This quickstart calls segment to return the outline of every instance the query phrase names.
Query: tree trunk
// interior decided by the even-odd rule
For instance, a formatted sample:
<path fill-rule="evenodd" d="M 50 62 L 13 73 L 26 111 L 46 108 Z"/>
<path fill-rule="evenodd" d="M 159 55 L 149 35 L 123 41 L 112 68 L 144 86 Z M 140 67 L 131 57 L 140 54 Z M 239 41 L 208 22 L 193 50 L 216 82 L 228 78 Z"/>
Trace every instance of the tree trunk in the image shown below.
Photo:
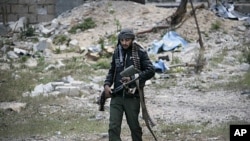
<path fill-rule="evenodd" d="M 198 36 L 199 34 L 199 41 L 198 39 L 200 46 L 200 48 L 198 56 L 196 60 L 196 64 L 197 64 L 195 68 L 195 72 L 197 73 L 201 72 L 205 64 L 205 60 L 204 55 L 205 48 L 204 48 L 201 34 L 198 22 L 196 15 L 195 11 L 196 13 L 196 11 L 193 5 L 193 4 L 192 0 L 190 0 L 191 5 L 193 12 L 193 14 L 197 28 Z"/>
<path fill-rule="evenodd" d="M 187 11 L 186 8 L 186 7 L 188 0 L 181 0 L 181 2 L 178 8 L 175 13 L 171 16 L 171 24 L 170 22 L 171 26 L 174 26 L 180 23 L 181 23 L 182 20 L 185 15 L 186 11 Z"/>

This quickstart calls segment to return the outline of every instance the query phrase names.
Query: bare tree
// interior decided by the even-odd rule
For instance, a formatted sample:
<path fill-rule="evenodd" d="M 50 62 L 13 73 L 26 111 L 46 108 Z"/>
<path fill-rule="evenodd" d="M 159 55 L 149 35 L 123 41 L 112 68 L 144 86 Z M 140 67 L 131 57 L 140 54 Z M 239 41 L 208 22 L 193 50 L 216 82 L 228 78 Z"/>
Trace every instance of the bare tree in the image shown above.
<path fill-rule="evenodd" d="M 180 23 L 180 21 L 181 23 L 187 11 L 186 8 L 188 0 L 182 0 L 179 6 L 178 7 L 178 8 L 174 14 L 170 17 L 171 19 L 170 23 L 172 27 L 173 26 L 174 26 Z"/>
<path fill-rule="evenodd" d="M 198 56 L 196 59 L 196 61 L 195 72 L 198 73 L 203 69 L 205 63 L 204 54 L 205 49 L 203 45 L 202 37 L 201 35 L 199 26 L 197 18 L 195 13 L 196 11 L 194 8 L 192 0 L 190 0 L 191 5 L 193 13 L 193 14 L 195 21 L 197 29 L 197 30 L 199 37 L 198 41 L 200 46 L 200 48 Z"/>
<path fill-rule="evenodd" d="M 198 73 L 202 70 L 205 63 L 204 55 L 204 51 L 205 49 L 203 45 L 202 37 L 201 35 L 199 26 L 198 21 L 196 17 L 196 10 L 199 8 L 203 8 L 205 7 L 204 4 L 199 5 L 196 7 L 193 6 L 193 4 L 192 0 L 189 0 L 191 5 L 192 9 L 190 13 L 188 14 L 187 14 L 187 9 L 186 9 L 188 1 L 188 0 L 182 0 L 180 4 L 174 14 L 173 13 L 170 17 L 166 18 L 167 23 L 169 23 L 169 25 L 163 25 L 154 27 L 150 29 L 138 32 L 137 31 L 137 35 L 155 31 L 159 29 L 169 28 L 170 29 L 175 29 L 182 25 L 188 18 L 192 16 L 194 17 L 197 29 L 197 32 L 199 36 L 198 43 L 199 41 L 200 48 L 198 56 L 196 59 L 196 65 L 194 65 L 195 69 L 195 72 Z M 186 15 L 190 15 L 188 16 Z M 170 22 L 169 20 L 170 18 Z"/>

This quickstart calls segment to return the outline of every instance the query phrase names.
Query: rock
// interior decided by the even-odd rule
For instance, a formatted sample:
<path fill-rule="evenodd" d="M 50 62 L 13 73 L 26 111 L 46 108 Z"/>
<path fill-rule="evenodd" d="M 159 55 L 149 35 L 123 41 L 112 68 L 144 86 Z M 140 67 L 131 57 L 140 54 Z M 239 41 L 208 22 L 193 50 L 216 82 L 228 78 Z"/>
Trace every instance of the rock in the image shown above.
<path fill-rule="evenodd" d="M 27 55 L 29 53 L 27 51 L 22 49 L 16 48 L 14 48 L 14 52 L 21 55 Z"/>
<path fill-rule="evenodd" d="M 32 68 L 37 67 L 38 63 L 36 59 L 34 58 L 30 58 L 25 62 L 25 66 Z"/>
<path fill-rule="evenodd" d="M 240 65 L 239 68 L 240 71 L 245 71 L 246 72 L 250 69 L 250 65 L 246 63 L 244 63 Z"/>
<path fill-rule="evenodd" d="M 51 48 L 51 43 L 46 41 L 47 40 L 43 40 L 41 41 L 35 46 L 34 46 L 33 50 L 35 51 L 33 52 L 42 51 L 43 51 L 47 48 Z"/>
<path fill-rule="evenodd" d="M 32 97 L 34 97 L 42 94 L 46 94 L 52 92 L 54 89 L 51 83 L 49 83 L 45 85 L 43 84 L 38 85 L 33 89 L 35 90 L 31 92 L 30 95 Z"/>
<path fill-rule="evenodd" d="M 90 60 L 93 61 L 97 61 L 100 57 L 99 53 L 95 52 L 96 53 L 92 53 L 88 52 L 85 56 L 86 57 Z"/>
<path fill-rule="evenodd" d="M 69 47 L 75 48 L 80 46 L 79 45 L 79 44 L 77 40 L 75 39 L 71 40 L 69 43 Z"/>
<path fill-rule="evenodd" d="M 10 109 L 14 111 L 19 113 L 21 110 L 21 109 L 26 107 L 26 103 L 14 102 L 1 102 L 0 105 L 0 109 L 6 110 Z"/>
<path fill-rule="evenodd" d="M 237 29 L 240 31 L 245 32 L 246 31 L 246 27 L 242 25 L 241 26 L 237 26 Z"/>
<path fill-rule="evenodd" d="M 27 25 L 27 18 L 26 17 L 23 17 L 19 18 L 20 19 L 16 22 L 11 22 L 9 26 L 13 32 L 19 32 L 22 30 L 20 29 L 25 29 Z"/>
<path fill-rule="evenodd" d="M 20 57 L 13 51 L 10 51 L 7 53 L 8 57 L 8 58 L 12 59 L 16 59 Z"/>

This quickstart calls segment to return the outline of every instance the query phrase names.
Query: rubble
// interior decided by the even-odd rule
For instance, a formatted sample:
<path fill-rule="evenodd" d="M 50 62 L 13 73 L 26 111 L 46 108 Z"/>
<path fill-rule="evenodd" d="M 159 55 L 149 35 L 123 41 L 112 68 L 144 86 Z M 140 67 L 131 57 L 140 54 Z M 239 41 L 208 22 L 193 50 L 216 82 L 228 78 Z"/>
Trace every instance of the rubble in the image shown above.
<path fill-rule="evenodd" d="M 238 119 L 249 120 L 249 106 L 245 97 L 241 97 L 235 92 L 230 92 L 226 90 L 209 90 L 210 86 L 222 83 L 226 83 L 228 79 L 237 78 L 250 69 L 250 65 L 239 61 L 237 57 L 241 52 L 238 48 L 248 39 L 249 31 L 249 27 L 244 25 L 244 21 L 237 21 L 218 17 L 213 12 L 206 9 L 201 9 L 197 11 L 197 17 L 201 26 L 200 27 L 206 50 L 204 55 L 206 59 L 207 63 L 204 69 L 200 75 L 195 75 L 191 68 L 182 69 L 184 67 L 193 65 L 199 48 L 197 41 L 198 36 L 193 17 L 188 18 L 184 24 L 175 31 L 189 43 L 183 50 L 177 52 L 173 51 L 167 51 L 152 55 L 152 61 L 157 61 L 159 56 L 168 56 L 168 60 L 163 57 L 161 62 L 165 69 L 157 73 L 152 81 L 147 82 L 145 90 L 149 110 L 158 122 L 164 121 L 167 124 L 188 122 L 186 123 L 202 124 L 215 125 L 219 122 L 231 121 L 235 115 Z M 106 39 L 112 36 L 116 36 L 120 27 L 133 27 L 136 32 L 145 30 L 155 26 L 163 24 L 164 19 L 173 13 L 177 8 L 159 8 L 152 4 L 141 5 L 137 3 L 121 1 L 114 1 L 111 3 L 104 1 L 97 2 L 93 1 L 79 6 L 60 15 L 52 21 L 47 23 L 40 23 L 34 26 L 36 42 L 34 42 L 30 39 L 23 41 L 18 39 L 20 33 L 15 32 L 10 36 L 0 38 L 0 70 L 10 70 L 12 67 L 9 63 L 11 59 L 19 59 L 25 55 L 29 58 L 26 63 L 26 67 L 35 67 L 38 65 L 36 60 L 41 56 L 52 62 L 44 68 L 42 73 L 45 73 L 51 69 L 63 69 L 65 65 L 62 60 L 77 56 L 82 56 L 86 62 L 91 61 L 96 61 L 106 53 L 110 55 L 113 53 L 116 43 L 108 43 L 107 39 L 103 44 L 99 44 L 100 39 Z M 49 83 L 43 84 L 39 83 L 30 91 L 23 93 L 23 97 L 50 96 L 66 95 L 68 101 L 67 110 L 73 111 L 86 108 L 93 113 L 94 120 L 107 119 L 109 114 L 104 112 L 100 118 L 100 113 L 96 113 L 96 105 L 92 100 L 99 96 L 99 92 L 102 91 L 102 82 L 105 77 L 104 75 L 100 78 L 93 78 L 89 83 L 67 75 L 60 80 L 55 80 Z M 168 31 L 163 30 L 156 32 L 139 36 L 135 39 L 141 43 L 146 50 L 152 47 L 152 43 L 155 39 L 160 40 Z M 95 28 L 82 31 L 77 31 L 74 35 L 68 32 L 72 26 L 79 24 L 87 17 L 92 17 L 97 25 Z M 214 65 L 213 59 L 220 55 L 224 55 L 222 61 Z M 218 22 L 222 25 L 216 30 L 212 30 L 212 25 Z M 63 41 L 54 40 L 57 35 L 63 35 Z M 64 52 L 73 49 L 70 55 Z M 229 54 L 223 54 L 223 50 L 227 50 Z M 104 139 L 106 139 L 106 133 L 103 133 Z M 172 70 L 172 74 L 167 72 Z M 57 137 L 53 136 L 51 140 Z M 150 87 L 153 85 L 157 87 Z"/>

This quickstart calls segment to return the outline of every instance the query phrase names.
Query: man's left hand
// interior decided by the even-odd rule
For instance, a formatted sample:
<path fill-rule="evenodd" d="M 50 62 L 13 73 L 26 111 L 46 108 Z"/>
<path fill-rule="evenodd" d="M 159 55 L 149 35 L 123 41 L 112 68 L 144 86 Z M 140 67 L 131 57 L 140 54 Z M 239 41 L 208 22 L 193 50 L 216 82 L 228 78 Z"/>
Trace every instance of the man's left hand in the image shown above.
<path fill-rule="evenodd" d="M 130 81 L 131 80 L 130 77 L 122 77 L 121 81 L 122 83 L 126 83 Z"/>

